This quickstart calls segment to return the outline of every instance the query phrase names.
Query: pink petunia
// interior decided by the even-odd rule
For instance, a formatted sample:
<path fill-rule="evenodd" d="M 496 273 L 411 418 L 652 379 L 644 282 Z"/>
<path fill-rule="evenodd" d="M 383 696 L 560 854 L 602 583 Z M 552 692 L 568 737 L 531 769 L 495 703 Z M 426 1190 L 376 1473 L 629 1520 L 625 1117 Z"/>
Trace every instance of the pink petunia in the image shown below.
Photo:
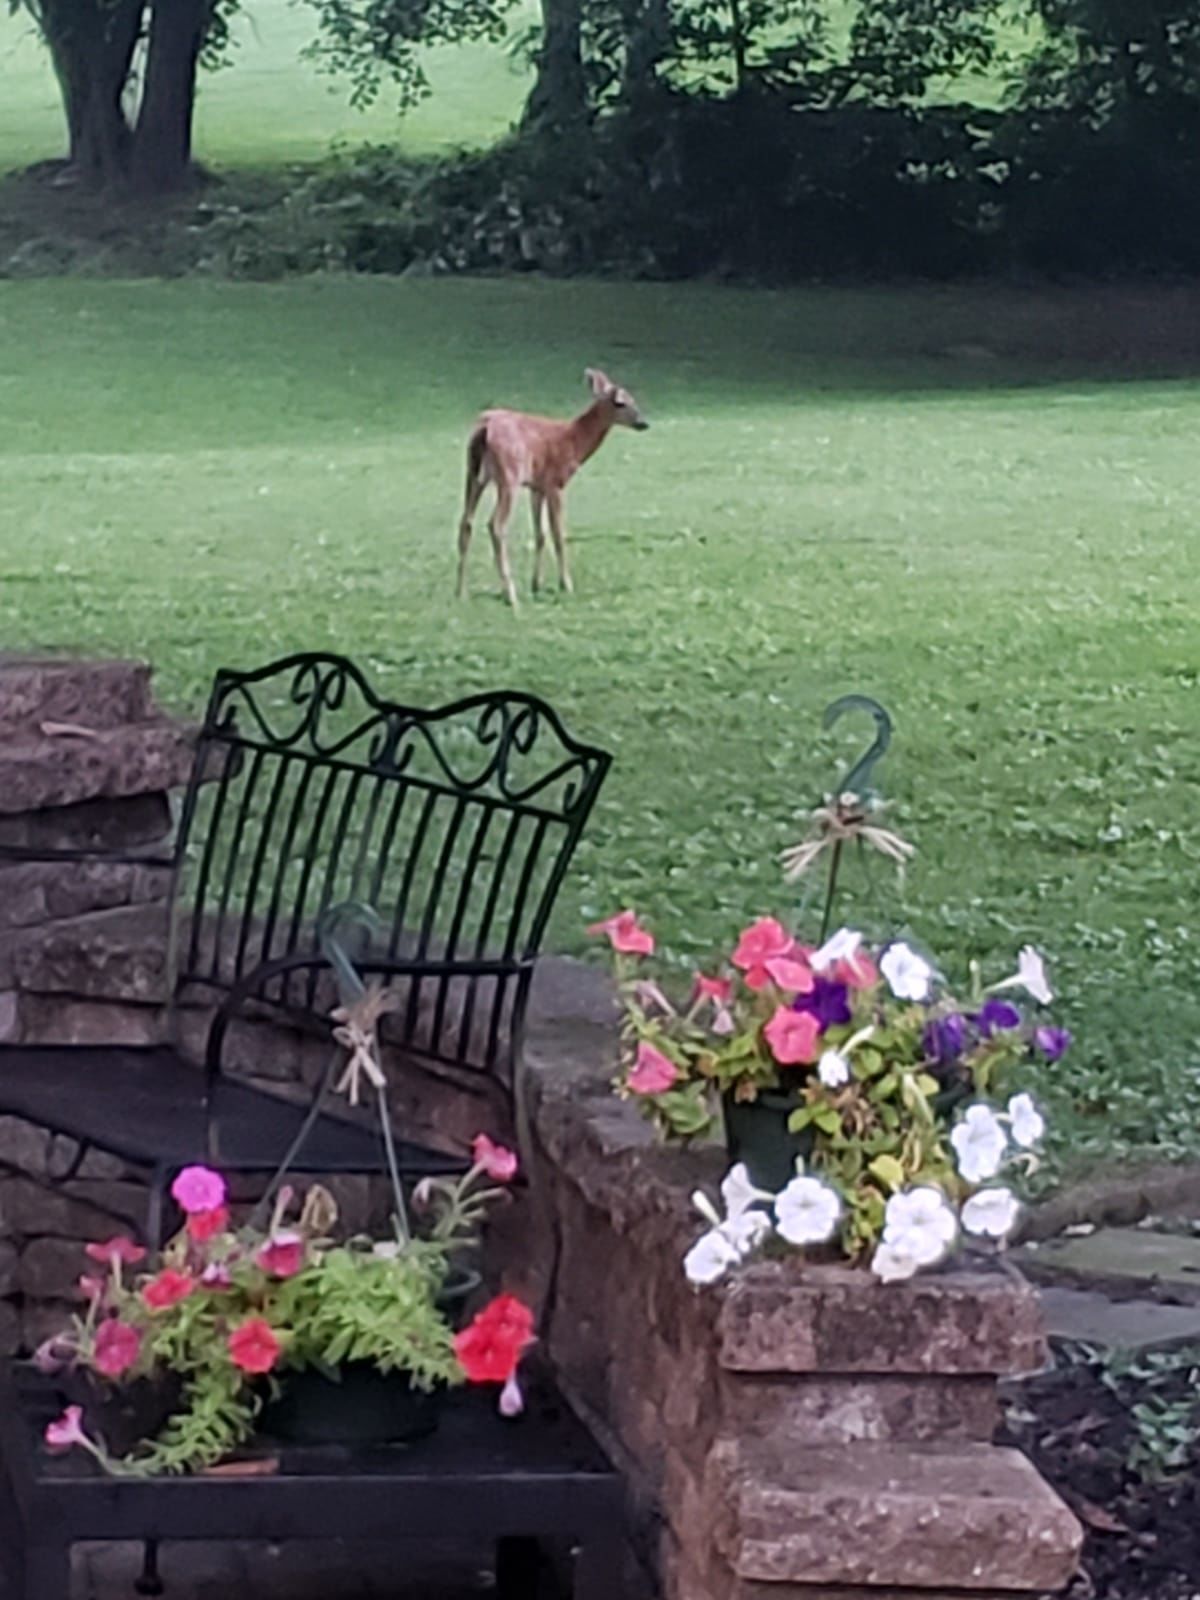
<path fill-rule="evenodd" d="M 257 1265 L 271 1276 L 281 1279 L 293 1277 L 305 1266 L 306 1243 L 302 1234 L 289 1230 L 282 1230 L 275 1233 L 258 1251 L 255 1258 Z"/>
<path fill-rule="evenodd" d="M 677 1082 L 681 1075 L 675 1064 L 660 1051 L 646 1041 L 641 1041 L 638 1046 L 635 1064 L 626 1081 L 627 1088 L 636 1095 L 651 1095 L 666 1092 Z"/>
<path fill-rule="evenodd" d="M 88 1274 L 83 1274 L 78 1281 L 78 1289 L 81 1296 L 90 1303 L 97 1303 L 104 1298 L 107 1291 L 107 1284 L 102 1280 Z"/>
<path fill-rule="evenodd" d="M 654 953 L 655 943 L 653 936 L 639 924 L 635 913 L 631 910 L 626 910 L 588 927 L 586 931 L 592 935 L 606 934 L 614 951 L 625 954 L 648 955 Z"/>
<path fill-rule="evenodd" d="M 775 1060 L 781 1065 L 809 1064 L 815 1060 L 818 1052 L 817 1043 L 821 1028 L 820 1021 L 810 1013 L 793 1011 L 789 1006 L 780 1006 L 764 1029 L 764 1034 Z"/>
<path fill-rule="evenodd" d="M 811 993 L 815 985 L 815 978 L 811 969 L 806 963 L 791 956 L 769 958 L 764 964 L 765 969 L 771 979 L 780 989 L 796 995 Z"/>
<path fill-rule="evenodd" d="M 70 1363 L 74 1353 L 72 1346 L 67 1344 L 60 1336 L 54 1335 L 43 1341 L 34 1352 L 31 1358 L 32 1363 L 39 1372 L 48 1376 L 57 1374 Z"/>
<path fill-rule="evenodd" d="M 76 1445 L 89 1446 L 90 1442 L 82 1427 L 83 1411 L 81 1406 L 73 1405 L 67 1407 L 62 1416 L 46 1426 L 44 1436 L 46 1447 L 53 1452 L 66 1451 Z"/>
<path fill-rule="evenodd" d="M 205 1166 L 191 1166 L 181 1170 L 172 1185 L 171 1194 L 181 1209 L 189 1215 L 217 1211 L 225 1204 L 227 1193 L 225 1181 L 220 1174 Z"/>
<path fill-rule="evenodd" d="M 480 1132 L 472 1142 L 472 1155 L 474 1164 L 493 1182 L 510 1183 L 516 1177 L 518 1170 L 518 1157 L 512 1150 L 495 1142 L 485 1133 Z"/>
<path fill-rule="evenodd" d="M 703 1000 L 711 1000 L 717 1005 L 728 1005 L 732 997 L 733 983 L 731 979 L 696 974 L 693 995 L 693 1003 L 698 1003 Z"/>
<path fill-rule="evenodd" d="M 779 960 L 791 960 L 795 958 L 796 948 L 794 939 L 775 918 L 763 917 L 743 931 L 731 958 L 734 965 L 743 972 L 746 985 L 753 990 L 761 990 L 771 979 L 768 963 Z"/>
<path fill-rule="evenodd" d="M 145 1259 L 147 1251 L 127 1236 L 116 1236 L 102 1243 L 90 1243 L 85 1248 L 85 1252 L 89 1259 L 103 1265 L 112 1267 L 118 1264 L 129 1266 L 136 1265 Z"/>
<path fill-rule="evenodd" d="M 851 989 L 866 990 L 874 988 L 880 981 L 880 972 L 871 957 L 864 951 L 858 950 L 851 956 L 835 963 L 833 975 L 835 980 Z"/>
<path fill-rule="evenodd" d="M 139 1331 L 115 1318 L 109 1318 L 100 1324 L 95 1336 L 93 1356 L 93 1363 L 97 1370 L 106 1376 L 113 1378 L 121 1377 L 137 1360 L 141 1349 L 142 1337 Z"/>

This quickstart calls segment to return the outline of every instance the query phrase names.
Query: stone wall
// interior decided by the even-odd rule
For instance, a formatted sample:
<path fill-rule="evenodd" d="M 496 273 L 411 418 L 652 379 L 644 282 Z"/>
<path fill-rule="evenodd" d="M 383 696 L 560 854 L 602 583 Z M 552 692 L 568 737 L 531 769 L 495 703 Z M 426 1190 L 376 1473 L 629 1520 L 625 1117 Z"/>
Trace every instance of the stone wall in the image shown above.
<path fill-rule="evenodd" d="M 172 826 L 170 796 L 185 780 L 191 761 L 190 730 L 160 713 L 151 698 L 149 668 L 129 663 L 76 663 L 0 658 L 0 844 L 23 849 L 167 854 Z M 120 862 L 18 861 L 0 859 L 0 1041 L 145 1043 L 160 1028 L 168 872 L 155 866 Z M 50 1177 L 72 1170 L 80 1153 L 73 1141 L 0 1115 L 0 1352 L 32 1347 L 66 1316 L 82 1265 L 82 1242 L 108 1236 L 127 1218 L 144 1215 L 145 1193 L 136 1173 L 102 1152 L 87 1153 L 73 1182 L 50 1188 Z"/>
<path fill-rule="evenodd" d="M 701 1293 L 686 1284 L 680 1262 L 699 1225 L 688 1196 L 700 1182 L 715 1189 L 723 1169 L 718 1151 L 664 1151 L 634 1110 L 612 1098 L 616 1014 L 606 981 L 571 961 L 543 961 L 530 1006 L 519 1122 L 531 1184 L 524 1198 L 499 1215 L 489 1240 L 497 1278 L 543 1303 L 546 1341 L 561 1378 L 628 1474 L 640 1561 L 626 1600 L 728 1600 L 981 1600 L 1056 1589 L 1073 1571 L 1080 1534 L 1073 1520 L 1020 1455 L 993 1447 L 998 1376 L 1036 1369 L 1045 1359 L 1034 1299 L 1021 1281 L 996 1267 L 949 1271 L 885 1289 L 851 1270 L 760 1263 Z M 170 833 L 169 795 L 190 767 L 189 734 L 154 708 L 146 669 L 122 664 L 0 662 L 0 841 L 37 848 L 162 849 Z M 147 866 L 0 863 L 0 1040 L 146 1043 L 160 1033 L 165 984 L 166 875 Z M 141 1214 L 138 1176 L 105 1154 L 90 1152 L 69 1185 L 46 1186 L 75 1156 L 71 1142 L 0 1116 L 0 1351 L 33 1346 L 67 1311 L 85 1240 L 109 1235 L 119 1214 Z M 437 1086 L 393 1059 L 394 1103 L 402 1129 L 462 1147 L 484 1118 L 503 1137 L 492 1108 Z M 230 1066 L 284 1090 L 311 1080 L 329 1044 L 259 1019 L 237 1024 L 229 1040 Z M 198 1058 L 211 1013 L 188 995 L 176 1018 L 179 1041 Z M 350 1188 L 343 1197 L 366 1216 L 370 1195 Z"/>
<path fill-rule="evenodd" d="M 549 1338 L 559 1373 L 620 1458 L 632 1485 L 641 1552 L 661 1578 L 665 1600 L 941 1600 L 1038 1594 L 1061 1587 L 1075 1570 L 1079 1527 L 1023 1456 L 994 1446 L 998 1377 L 1037 1370 L 1046 1359 L 1036 1300 L 1019 1276 L 987 1261 L 884 1287 L 853 1269 L 768 1261 L 743 1268 L 718 1288 L 696 1291 L 684 1280 L 681 1258 L 702 1225 L 688 1198 L 699 1183 L 715 1192 L 725 1165 L 715 1150 L 684 1154 L 661 1149 L 635 1110 L 616 1101 L 608 1088 L 615 1066 L 615 1013 L 606 984 L 570 962 L 544 962 L 534 994 L 525 1052 L 538 1214 L 559 1239 L 559 1265 Z"/>

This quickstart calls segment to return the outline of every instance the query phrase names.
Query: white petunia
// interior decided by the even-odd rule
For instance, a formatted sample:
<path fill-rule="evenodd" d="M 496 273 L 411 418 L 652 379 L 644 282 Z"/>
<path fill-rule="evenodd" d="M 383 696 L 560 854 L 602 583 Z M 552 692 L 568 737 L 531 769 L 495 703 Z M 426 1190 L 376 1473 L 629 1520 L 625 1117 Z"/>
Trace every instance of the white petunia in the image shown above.
<path fill-rule="evenodd" d="M 769 1201 L 773 1197 L 767 1192 L 754 1187 L 744 1164 L 738 1163 L 726 1174 L 721 1190 L 727 1216 L 722 1218 L 706 1194 L 698 1190 L 692 1195 L 693 1205 L 712 1226 L 686 1253 L 683 1264 L 686 1277 L 694 1284 L 703 1285 L 714 1283 L 753 1251 L 772 1231 L 772 1221 L 765 1211 L 753 1208 L 758 1201 Z"/>
<path fill-rule="evenodd" d="M 815 972 L 822 972 L 840 961 L 853 959 L 862 944 L 862 934 L 842 928 L 828 939 L 811 957 L 809 964 Z"/>
<path fill-rule="evenodd" d="M 1024 1149 L 1031 1149 L 1041 1140 L 1045 1132 L 1045 1122 L 1029 1094 L 1023 1093 L 1012 1097 L 1008 1103 L 1007 1112 L 1014 1142 Z"/>
<path fill-rule="evenodd" d="M 683 1261 L 685 1275 L 692 1284 L 700 1286 L 715 1283 L 732 1267 L 741 1260 L 741 1254 L 719 1228 L 706 1232 L 686 1254 Z"/>
<path fill-rule="evenodd" d="M 1000 1239 L 1007 1237 L 1015 1225 L 1020 1209 L 1019 1202 L 1008 1188 L 1000 1187 L 980 1191 L 963 1205 L 962 1220 L 964 1228 L 974 1235 Z"/>
<path fill-rule="evenodd" d="M 943 1258 L 957 1236 L 957 1223 L 954 1213 L 940 1190 L 929 1184 L 891 1197 L 886 1208 L 883 1242 L 893 1246 L 915 1260 L 919 1266 L 932 1266 Z"/>
<path fill-rule="evenodd" d="M 850 1064 L 845 1055 L 835 1049 L 829 1049 L 823 1053 L 818 1064 L 818 1078 L 824 1087 L 836 1089 L 844 1086 L 850 1079 Z"/>
<path fill-rule="evenodd" d="M 739 1218 L 758 1201 L 770 1201 L 773 1197 L 770 1192 L 756 1188 L 751 1180 L 745 1163 L 737 1163 L 730 1168 L 721 1184 L 721 1193 L 727 1215 L 731 1219 Z"/>
<path fill-rule="evenodd" d="M 825 1243 L 832 1237 L 841 1215 L 841 1202 L 835 1191 L 828 1185 L 813 1177 L 801 1176 L 792 1180 L 775 1198 L 775 1210 L 778 1233 L 791 1243 L 799 1246 Z"/>
<path fill-rule="evenodd" d="M 920 1264 L 904 1242 L 890 1243 L 884 1241 L 877 1248 L 871 1262 L 871 1271 L 885 1283 L 903 1281 L 912 1278 L 919 1269 Z"/>
<path fill-rule="evenodd" d="M 1014 987 L 1021 987 L 1035 1000 L 1044 1005 L 1049 1004 L 1053 999 L 1053 993 L 1049 985 L 1042 956 L 1031 946 L 1026 945 L 1019 951 L 1017 973 L 1000 983 L 992 986 L 993 991 Z"/>
<path fill-rule="evenodd" d="M 927 998 L 935 975 L 932 966 L 906 944 L 899 942 L 888 947 L 880 960 L 880 969 L 897 999 L 920 1002 Z"/>
<path fill-rule="evenodd" d="M 990 1108 L 986 1105 L 979 1104 L 969 1107 L 963 1119 L 953 1130 L 950 1137 L 958 1159 L 959 1172 L 966 1181 L 973 1184 L 985 1182 L 996 1176 L 1000 1169 L 1007 1144 L 1007 1139 L 1003 1128 Z"/>

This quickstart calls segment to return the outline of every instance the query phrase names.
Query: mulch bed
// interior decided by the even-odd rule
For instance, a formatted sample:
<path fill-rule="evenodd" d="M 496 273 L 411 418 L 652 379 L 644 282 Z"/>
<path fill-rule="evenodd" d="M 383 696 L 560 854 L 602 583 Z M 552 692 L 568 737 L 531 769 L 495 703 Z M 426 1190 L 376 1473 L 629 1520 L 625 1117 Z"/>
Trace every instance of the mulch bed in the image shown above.
<path fill-rule="evenodd" d="M 1005 1441 L 1022 1449 L 1075 1512 L 1087 1531 L 1081 1570 L 1067 1594 L 1069 1600 L 1200 1600 L 1200 1350 L 1185 1355 L 1144 1358 L 1140 1364 L 1109 1362 L 1071 1353 L 1059 1357 L 1055 1370 L 1013 1388 L 1006 1397 Z"/>

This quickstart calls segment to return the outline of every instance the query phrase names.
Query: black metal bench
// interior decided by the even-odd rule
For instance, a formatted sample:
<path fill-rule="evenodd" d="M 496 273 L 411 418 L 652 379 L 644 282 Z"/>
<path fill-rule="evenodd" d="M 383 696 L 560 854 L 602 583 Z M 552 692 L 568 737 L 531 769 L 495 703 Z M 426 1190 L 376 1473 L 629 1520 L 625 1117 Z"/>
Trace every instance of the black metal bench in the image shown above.
<path fill-rule="evenodd" d="M 193 771 L 170 855 L 34 850 L 0 845 L 0 860 L 121 861 L 168 867 L 172 872 L 165 1043 L 150 1046 L 0 1045 L 0 1109 L 78 1141 L 78 1153 L 57 1181 L 69 1181 L 92 1146 L 113 1153 L 145 1173 L 153 1202 L 148 1232 L 160 1232 L 157 1211 L 169 1173 L 202 1155 L 228 1171 L 271 1172 L 291 1149 L 313 1103 L 240 1080 L 225 1070 L 223 1051 L 231 1019 L 251 1009 L 325 1030 L 336 995 L 316 937 L 321 916 L 338 902 L 364 901 L 380 913 L 385 934 L 361 967 L 400 991 L 403 1003 L 385 1021 L 380 1038 L 459 1091 L 510 1099 L 532 971 L 555 897 L 609 765 L 608 754 L 573 740 L 545 702 L 517 692 L 479 694 L 432 711 L 382 701 L 351 661 L 307 653 L 249 672 L 218 672 L 197 744 Z M 320 1111 L 293 1163 L 298 1171 L 359 1174 L 382 1169 L 378 1132 L 327 1105 L 335 1051 L 326 1072 L 311 1089 Z M 217 1002 L 202 1075 L 173 1042 L 176 1003 L 201 992 Z M 399 1143 L 400 1172 L 408 1177 L 457 1169 L 461 1154 L 408 1141 Z"/>
<path fill-rule="evenodd" d="M 149 1480 L 107 1478 L 81 1452 L 53 1459 L 41 1449 L 41 1433 L 59 1409 L 52 1382 L 24 1368 L 0 1381 L 0 1546 L 12 1600 L 69 1600 L 70 1546 L 84 1541 L 309 1540 L 355 1539 L 396 1544 L 449 1539 L 494 1550 L 497 1600 L 540 1600 L 565 1591 L 574 1600 L 622 1600 L 621 1488 L 610 1464 L 560 1397 L 531 1390 L 529 1412 L 515 1425 L 497 1420 L 491 1398 L 474 1391 L 454 1396 L 436 1434 L 416 1444 L 394 1450 L 287 1449 L 277 1453 L 278 1470 L 262 1477 Z M 140 1592 L 159 1593 L 155 1565 Z M 559 1551 L 566 1583 L 557 1583 Z M 273 1451 L 270 1441 L 261 1442 L 260 1454 Z"/>
<path fill-rule="evenodd" d="M 226 1171 L 374 1173 L 388 1162 L 378 1130 L 328 1103 L 330 1086 L 345 1057 L 337 1046 L 305 1095 L 278 1094 L 229 1073 L 223 1058 L 231 1021 L 249 1012 L 315 1028 L 328 1039 L 336 989 L 317 934 L 329 908 L 354 900 L 376 908 L 384 932 L 356 967 L 388 984 L 400 1003 L 382 1022 L 380 1039 L 457 1092 L 512 1099 L 530 981 L 554 900 L 610 762 L 606 752 L 575 742 L 546 704 L 522 693 L 483 693 L 430 712 L 380 700 L 355 665 L 337 656 L 300 654 L 253 672 L 216 675 L 173 845 L 167 857 L 0 847 L 0 859 L 137 861 L 171 868 L 165 1043 L 153 1046 L 0 1045 L 0 1109 L 77 1140 L 78 1152 L 54 1181 L 69 1182 L 90 1147 L 110 1151 L 144 1172 L 152 1198 L 145 1234 L 158 1242 L 164 1189 L 177 1166 L 205 1157 Z M 618 1475 L 550 1385 L 520 1425 L 504 1424 L 479 1397 L 454 1400 L 448 1425 L 429 1441 L 379 1456 L 283 1454 L 278 1474 L 261 1480 L 124 1480 L 100 1477 L 86 1461 L 52 1461 L 40 1448 L 40 1429 L 58 1402 L 47 1382 L 18 1364 L 0 1386 L 0 1533 L 19 1600 L 66 1600 L 67 1557 L 72 1540 L 123 1537 L 147 1542 L 144 1593 L 154 1593 L 159 1540 L 252 1537 L 427 1538 L 454 1531 L 496 1539 L 502 1600 L 534 1600 L 540 1540 L 577 1544 L 574 1591 L 580 1600 L 616 1600 L 621 1519 Z M 216 1003 L 202 1072 L 171 1040 L 178 1004 L 200 992 Z M 399 1172 L 408 1179 L 464 1166 L 463 1152 L 397 1140 Z"/>

